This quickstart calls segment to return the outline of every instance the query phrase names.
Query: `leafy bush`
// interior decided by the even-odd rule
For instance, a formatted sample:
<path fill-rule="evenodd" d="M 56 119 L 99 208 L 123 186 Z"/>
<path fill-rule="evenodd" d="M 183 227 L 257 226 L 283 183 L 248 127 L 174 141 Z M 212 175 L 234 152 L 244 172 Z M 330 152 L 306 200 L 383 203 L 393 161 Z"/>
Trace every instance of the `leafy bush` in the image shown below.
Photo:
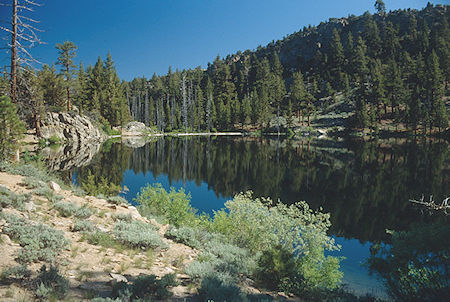
<path fill-rule="evenodd" d="M 58 268 L 54 266 L 50 266 L 48 270 L 44 264 L 40 270 L 40 272 L 36 278 L 35 283 L 37 287 L 36 294 L 38 298 L 49 299 L 52 297 L 57 299 L 63 298 L 66 294 L 69 288 L 69 281 L 60 274 Z"/>
<path fill-rule="evenodd" d="M 148 185 L 142 189 L 135 199 L 136 203 L 140 204 L 139 211 L 145 216 L 154 215 L 166 217 L 170 224 L 177 226 L 193 224 L 196 220 L 195 212 L 190 203 L 190 194 L 186 195 L 182 188 L 178 191 L 172 187 L 169 193 L 159 183 L 154 185 Z"/>
<path fill-rule="evenodd" d="M 308 287 L 314 287 L 333 288 L 337 286 L 342 276 L 339 270 L 339 259 L 334 257 L 325 257 L 324 252 L 328 250 L 334 250 L 338 249 L 332 238 L 328 237 L 326 231 L 330 225 L 329 215 L 312 211 L 305 202 L 298 202 L 289 206 L 281 203 L 274 204 L 270 199 L 253 199 L 251 193 L 241 193 L 232 200 L 225 203 L 225 210 L 216 211 L 212 225 L 213 230 L 223 234 L 236 245 L 248 248 L 254 252 L 265 252 L 280 246 L 297 258 L 298 270 Z"/>
<path fill-rule="evenodd" d="M 92 232 L 96 230 L 96 228 L 92 222 L 91 221 L 83 220 L 76 220 L 72 228 L 72 232 Z"/>
<path fill-rule="evenodd" d="M 23 248 L 19 251 L 18 260 L 23 263 L 34 262 L 39 260 L 51 262 L 58 253 L 70 243 L 65 238 L 62 231 L 55 230 L 47 225 L 39 224 L 33 224 L 25 220 L 14 215 L 8 215 L 2 214 L 3 218 L 9 223 L 3 228 L 3 232 L 19 243 Z"/>
<path fill-rule="evenodd" d="M 108 202 L 116 205 L 127 204 L 128 204 L 128 201 L 124 198 L 120 196 L 111 196 L 107 198 L 107 200 Z"/>
<path fill-rule="evenodd" d="M 114 229 L 114 235 L 116 239 L 123 244 L 128 246 L 134 248 L 138 247 L 146 249 L 151 248 L 166 248 L 167 246 L 162 240 L 159 234 L 155 231 L 155 227 L 149 224 L 138 221 L 128 222 L 120 221 L 115 224 Z"/>
<path fill-rule="evenodd" d="M 113 288 L 113 296 L 119 298 L 128 298 L 127 300 L 137 301 L 140 300 L 153 300 L 153 298 L 160 299 L 165 299 L 171 296 L 173 294 L 167 289 L 170 287 L 177 286 L 178 284 L 175 278 L 175 274 L 168 274 L 159 279 L 154 275 L 142 275 L 136 278 L 132 284 L 127 284 L 123 282 L 117 283 Z"/>
<path fill-rule="evenodd" d="M 256 275 L 257 280 L 265 287 L 274 290 L 280 290 L 286 292 L 298 292 L 304 285 L 304 281 L 302 277 L 299 273 L 300 269 L 295 257 L 291 252 L 280 246 L 277 246 L 267 251 L 264 251 L 258 261 L 258 267 Z"/>
<path fill-rule="evenodd" d="M 81 207 L 75 204 L 66 202 L 59 202 L 54 205 L 54 208 L 58 211 L 61 216 L 65 217 L 69 217 L 74 216 L 78 218 L 88 218 L 92 215 L 92 211 L 88 208 L 83 206 Z"/>

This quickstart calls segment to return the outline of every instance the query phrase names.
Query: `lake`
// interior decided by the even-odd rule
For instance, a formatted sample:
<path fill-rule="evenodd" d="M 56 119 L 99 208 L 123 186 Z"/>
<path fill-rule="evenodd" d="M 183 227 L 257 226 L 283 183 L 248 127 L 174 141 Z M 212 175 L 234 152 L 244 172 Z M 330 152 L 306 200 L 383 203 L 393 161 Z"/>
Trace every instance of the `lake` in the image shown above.
<path fill-rule="evenodd" d="M 448 143 L 428 140 L 418 141 L 394 140 L 367 141 L 355 140 L 325 140 L 295 141 L 261 138 L 235 137 L 165 137 L 152 140 L 137 148 L 132 148 L 123 143 L 110 141 L 104 143 L 94 158 L 87 166 L 75 168 L 72 173 L 75 183 L 82 183 L 92 174 L 98 182 L 102 177 L 109 182 L 127 187 L 129 191 L 123 195 L 130 203 L 142 187 L 149 183 L 161 183 L 166 189 L 182 187 L 191 194 L 192 206 L 201 212 L 210 214 L 223 207 L 224 202 L 239 192 L 252 190 L 255 196 L 263 196 L 289 203 L 305 199 L 313 209 L 320 209 L 331 214 L 332 227 L 329 232 L 342 247 L 341 251 L 332 254 L 346 257 L 341 266 L 344 276 L 343 282 L 358 294 L 367 293 L 384 296 L 383 284 L 363 266 L 370 253 L 371 246 L 376 243 L 389 243 L 390 237 L 385 230 L 407 230 L 412 223 L 432 219 L 408 200 L 433 195 L 435 201 L 442 200 L 449 192 L 450 160 Z"/>

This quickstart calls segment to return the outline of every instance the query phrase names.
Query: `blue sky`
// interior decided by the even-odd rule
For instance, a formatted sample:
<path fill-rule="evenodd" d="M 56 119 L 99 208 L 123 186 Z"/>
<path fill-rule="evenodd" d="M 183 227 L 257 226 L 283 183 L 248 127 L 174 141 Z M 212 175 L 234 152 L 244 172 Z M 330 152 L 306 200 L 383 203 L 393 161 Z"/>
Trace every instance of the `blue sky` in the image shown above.
<path fill-rule="evenodd" d="M 359 15 L 368 10 L 374 12 L 374 0 L 317 0 L 313 1 L 289 0 L 164 0 L 74 0 L 36 0 L 44 5 L 33 12 L 33 17 L 41 21 L 39 27 L 45 31 L 39 37 L 48 44 L 38 46 L 32 50 L 33 55 L 42 62 L 50 64 L 56 61 L 57 55 L 55 44 L 68 40 L 73 41 L 78 47 L 76 63 L 82 61 L 84 65 L 94 64 L 99 55 L 104 59 L 110 51 L 121 79 L 130 80 L 136 76 L 151 77 L 152 73 L 165 74 L 170 64 L 173 69 L 194 68 L 198 66 L 204 67 L 218 55 L 225 56 L 239 50 L 254 49 L 259 45 L 265 45 L 273 40 L 278 40 L 310 24 L 315 25 L 332 17 L 344 17 L 351 14 Z M 385 0 L 387 9 L 392 10 L 400 8 L 423 8 L 428 1 L 416 0 Z M 5 25 L 4 20 L 10 19 L 10 8 L 0 7 L 0 22 Z M 0 66 L 9 64 L 8 54 L 3 49 L 0 55 Z M 430 1 L 435 4 L 448 4 L 448 0 Z M 0 39 L 1 47 L 6 47 L 6 41 Z M 3 4 L 11 0 L 0 0 Z"/>

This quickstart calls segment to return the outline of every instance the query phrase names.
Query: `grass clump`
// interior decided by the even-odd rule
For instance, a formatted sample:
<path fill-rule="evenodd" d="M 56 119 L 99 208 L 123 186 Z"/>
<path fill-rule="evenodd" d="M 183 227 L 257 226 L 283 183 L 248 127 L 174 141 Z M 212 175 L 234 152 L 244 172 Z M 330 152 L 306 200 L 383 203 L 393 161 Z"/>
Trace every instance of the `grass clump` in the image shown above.
<path fill-rule="evenodd" d="M 72 232 L 94 232 L 96 229 L 95 225 L 90 221 L 86 220 L 77 220 L 74 223 L 73 227 L 72 225 Z"/>
<path fill-rule="evenodd" d="M 92 215 L 92 211 L 88 208 L 84 206 L 81 207 L 75 204 L 66 202 L 59 202 L 54 205 L 54 207 L 62 217 L 69 217 L 73 216 L 79 218 L 88 218 Z"/>
<path fill-rule="evenodd" d="M 9 223 L 3 228 L 3 232 L 19 243 L 23 248 L 19 251 L 18 260 L 22 263 L 27 263 L 39 261 L 43 261 L 52 262 L 54 259 L 62 249 L 68 246 L 69 242 L 64 236 L 62 231 L 56 230 L 44 224 L 34 224 L 16 216 L 3 214 L 2 217 Z"/>
<path fill-rule="evenodd" d="M 121 243 L 129 247 L 134 248 L 141 248 L 145 249 L 154 248 L 167 248 L 167 246 L 162 240 L 159 234 L 155 231 L 155 227 L 149 224 L 138 221 L 128 222 L 120 221 L 115 224 L 114 229 L 114 237 Z"/>

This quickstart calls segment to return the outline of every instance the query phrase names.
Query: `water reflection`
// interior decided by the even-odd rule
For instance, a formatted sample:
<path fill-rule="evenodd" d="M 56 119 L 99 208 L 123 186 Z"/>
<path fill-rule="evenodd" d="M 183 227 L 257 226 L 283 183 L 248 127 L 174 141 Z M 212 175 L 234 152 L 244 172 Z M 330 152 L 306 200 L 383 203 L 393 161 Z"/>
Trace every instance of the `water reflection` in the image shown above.
<path fill-rule="evenodd" d="M 412 221 L 420 221 L 428 219 L 410 205 L 409 199 L 432 194 L 437 201 L 448 194 L 449 172 L 448 142 L 405 142 L 401 144 L 393 144 L 383 141 L 363 142 L 359 141 L 343 142 L 294 142 L 260 139 L 218 137 L 214 138 L 197 137 L 185 138 L 160 138 L 146 144 L 142 147 L 133 149 L 122 144 L 109 142 L 103 146 L 91 165 L 77 169 L 78 184 L 85 181 L 89 171 L 97 178 L 105 177 L 114 184 L 123 184 L 125 170 L 132 170 L 134 174 L 152 174 L 154 179 L 166 174 L 169 184 L 180 182 L 193 182 L 198 186 L 204 184 L 218 196 L 229 197 L 241 191 L 253 190 L 256 196 L 269 196 L 287 203 L 304 199 L 314 208 L 322 207 L 327 212 L 331 213 L 332 227 L 331 232 L 338 236 L 373 242 L 388 240 L 385 229 L 406 230 Z M 198 204 L 208 200 L 200 201 L 193 200 Z M 129 188 L 134 183 L 126 183 Z"/>

